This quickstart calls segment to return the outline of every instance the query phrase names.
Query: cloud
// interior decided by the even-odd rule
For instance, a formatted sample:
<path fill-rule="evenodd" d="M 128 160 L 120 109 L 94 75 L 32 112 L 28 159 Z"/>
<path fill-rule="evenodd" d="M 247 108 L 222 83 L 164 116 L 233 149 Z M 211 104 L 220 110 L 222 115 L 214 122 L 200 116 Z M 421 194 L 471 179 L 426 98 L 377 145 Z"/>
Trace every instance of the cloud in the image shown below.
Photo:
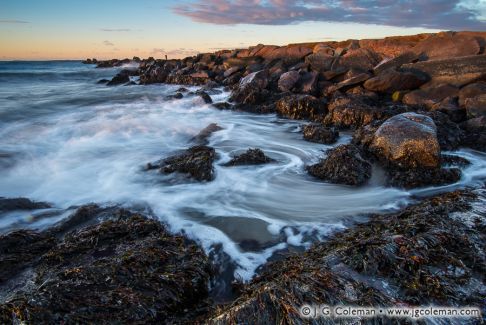
<path fill-rule="evenodd" d="M 485 0 L 344 0 L 198 0 L 194 1 L 184 1 L 171 9 L 177 14 L 188 17 L 197 22 L 227 25 L 238 24 L 283 25 L 308 21 L 337 22 L 347 22 L 405 27 L 417 27 L 439 29 L 470 30 L 486 30 L 486 21 L 484 15 L 486 4 Z"/>
<path fill-rule="evenodd" d="M 103 45 L 112 47 L 113 46 L 115 45 L 111 42 L 107 40 L 105 40 L 104 42 L 103 40 Z"/>
<path fill-rule="evenodd" d="M 0 23 L 5 24 L 28 24 L 31 22 L 21 20 L 5 19 L 0 19 Z"/>
<path fill-rule="evenodd" d="M 126 28 L 115 29 L 105 28 L 101 28 L 100 31 L 109 32 L 130 32 L 133 30 Z"/>

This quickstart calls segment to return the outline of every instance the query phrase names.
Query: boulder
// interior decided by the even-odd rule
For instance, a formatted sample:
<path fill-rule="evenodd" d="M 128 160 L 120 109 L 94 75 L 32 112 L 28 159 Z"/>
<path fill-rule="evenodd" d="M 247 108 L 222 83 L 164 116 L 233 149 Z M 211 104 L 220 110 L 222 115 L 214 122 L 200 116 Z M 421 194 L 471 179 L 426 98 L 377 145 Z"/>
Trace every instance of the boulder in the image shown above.
<path fill-rule="evenodd" d="M 328 88 L 327 91 L 329 93 L 333 93 L 339 90 L 344 91 L 362 84 L 371 77 L 371 75 L 367 73 L 360 73 L 358 74 L 338 83 L 335 85 Z"/>
<path fill-rule="evenodd" d="M 219 125 L 215 123 L 211 123 L 197 134 L 197 135 L 190 140 L 199 144 L 207 144 L 208 140 L 207 139 L 214 133 L 218 131 L 223 130 L 223 128 L 219 126 Z"/>
<path fill-rule="evenodd" d="M 300 80 L 300 73 L 296 71 L 290 71 L 281 75 L 279 80 L 278 83 L 278 87 L 280 91 L 284 92 L 288 92 L 292 90 Z"/>
<path fill-rule="evenodd" d="M 438 111 L 443 113 L 447 115 L 450 119 L 452 121 L 456 123 L 460 123 L 466 119 L 466 110 L 458 105 L 457 97 L 447 97 L 440 102 L 433 105 L 430 109 L 432 111 Z"/>
<path fill-rule="evenodd" d="M 322 120 L 327 112 L 326 102 L 313 96 L 309 95 L 290 95 L 292 96 L 287 96 L 279 100 L 276 104 L 276 110 L 279 115 L 285 117 L 293 119 L 306 119 L 313 120 L 317 121 Z"/>
<path fill-rule="evenodd" d="M 331 68 L 333 70 L 337 70 L 340 68 L 350 69 L 354 68 L 363 71 L 371 71 L 383 59 L 377 53 L 370 49 L 364 48 L 360 48 L 352 50 L 348 50 L 346 54 L 336 59 Z"/>
<path fill-rule="evenodd" d="M 336 58 L 326 53 L 317 53 L 309 55 L 305 58 L 305 64 L 309 65 L 312 70 L 312 71 L 321 72 L 325 72 L 331 69 L 332 66 Z"/>
<path fill-rule="evenodd" d="M 423 54 L 429 60 L 436 60 L 459 57 L 474 55 L 479 54 L 481 50 L 480 45 L 475 37 L 467 35 L 459 35 L 461 34 L 451 33 L 441 33 L 433 35 L 418 43 L 412 50 L 413 51 L 418 54 Z"/>
<path fill-rule="evenodd" d="M 464 104 L 466 111 L 468 117 L 471 118 L 486 116 L 486 93 L 483 93 L 483 94 L 470 98 L 465 99 Z"/>
<path fill-rule="evenodd" d="M 233 158 L 228 162 L 222 165 L 228 167 L 232 166 L 251 165 L 257 165 L 269 163 L 275 161 L 274 159 L 267 157 L 261 149 L 256 148 L 254 149 L 250 148 L 245 152 Z"/>
<path fill-rule="evenodd" d="M 465 86 L 459 91 L 459 105 L 464 106 L 465 102 L 466 99 L 475 97 L 479 95 L 486 94 L 486 82 L 481 82 L 477 83 L 473 83 Z"/>
<path fill-rule="evenodd" d="M 389 69 L 372 78 L 367 80 L 364 84 L 365 88 L 371 91 L 393 94 L 394 92 L 404 90 L 412 90 L 418 88 L 428 81 L 428 79 L 426 75 L 412 71 L 398 71 L 393 69 Z"/>
<path fill-rule="evenodd" d="M 466 121 L 461 124 L 462 128 L 463 128 L 469 132 L 473 133 L 477 133 L 486 131 L 486 116 L 481 116 L 479 117 L 473 118 Z"/>
<path fill-rule="evenodd" d="M 334 48 L 328 45 L 323 43 L 319 43 L 313 47 L 313 54 L 322 54 L 330 56 L 334 56 Z"/>
<path fill-rule="evenodd" d="M 307 167 L 308 172 L 313 176 L 332 183 L 350 185 L 362 185 L 371 177 L 372 167 L 370 163 L 363 158 L 359 148 L 351 144 L 346 145 L 342 145 L 328 151 L 327 153 L 327 157 L 314 165 Z"/>
<path fill-rule="evenodd" d="M 419 62 L 412 64 L 406 64 L 401 67 L 404 69 L 415 69 L 426 73 L 431 79 L 429 83 L 433 85 L 448 84 L 460 87 L 485 78 L 486 74 L 486 55 L 475 55 L 473 56 L 461 57 L 438 60 Z"/>
<path fill-rule="evenodd" d="M 238 72 L 243 69 L 239 66 L 234 66 L 228 69 L 224 72 L 224 77 L 227 78 Z"/>
<path fill-rule="evenodd" d="M 299 89 L 301 93 L 308 94 L 315 94 L 317 90 L 319 75 L 317 72 L 313 71 L 311 72 L 304 72 L 301 76 L 300 85 Z"/>
<path fill-rule="evenodd" d="M 324 124 L 330 126 L 334 126 L 346 128 L 356 128 L 370 123 L 376 120 L 380 120 L 389 116 L 389 112 L 385 108 L 369 105 L 365 99 L 361 96 L 355 96 L 348 95 L 344 96 L 334 96 L 328 107 L 329 113 L 324 120 Z"/>
<path fill-rule="evenodd" d="M 421 57 L 420 54 L 415 54 L 417 53 L 409 51 L 404 53 L 403 53 L 392 59 L 383 61 L 374 68 L 374 72 L 377 76 L 378 75 L 387 70 L 392 69 L 398 70 L 402 65 L 412 63 L 419 61 Z"/>
<path fill-rule="evenodd" d="M 146 170 L 158 169 L 163 173 L 169 174 L 176 172 L 186 174 L 198 181 L 211 181 L 215 178 L 213 164 L 217 154 L 213 148 L 205 146 L 194 146 L 181 153 L 167 158 L 155 163 L 148 163 Z"/>
<path fill-rule="evenodd" d="M 332 144 L 336 142 L 339 136 L 339 132 L 336 128 L 326 127 L 320 124 L 308 124 L 303 127 L 303 136 L 306 141 L 324 144 Z"/>
<path fill-rule="evenodd" d="M 387 184 L 390 186 L 409 189 L 432 186 L 440 186 L 454 183 L 459 181 L 461 177 L 461 170 L 458 168 L 437 168 L 435 169 L 395 169 L 387 170 Z"/>
<path fill-rule="evenodd" d="M 447 114 L 439 111 L 432 111 L 428 112 L 424 112 L 423 114 L 431 118 L 432 118 L 437 129 L 437 136 L 439 144 L 442 150 L 457 150 L 463 140 L 464 134 L 459 125 L 451 121 Z"/>
<path fill-rule="evenodd" d="M 203 91 L 199 91 L 195 93 L 202 99 L 205 104 L 212 104 L 213 102 L 210 96 L 207 92 Z"/>
<path fill-rule="evenodd" d="M 441 102 L 443 100 L 448 97 L 452 97 L 457 96 L 459 92 L 458 88 L 448 84 L 440 85 L 440 86 L 423 89 L 418 89 L 408 93 L 403 96 L 402 102 L 407 105 L 424 106 L 430 108 L 434 105 Z"/>
<path fill-rule="evenodd" d="M 413 113 L 404 113 L 392 117 L 385 121 L 377 130 L 374 136 L 370 149 L 381 160 L 387 163 L 405 168 L 435 168 L 439 167 L 440 161 L 440 146 L 437 137 L 437 129 L 435 123 L 431 118 L 424 115 Z"/>
<path fill-rule="evenodd" d="M 264 89 L 267 87 L 268 83 L 268 71 L 266 70 L 262 70 L 255 72 L 248 75 L 242 79 L 241 80 L 239 86 L 241 88 L 249 87 L 259 89 Z"/>

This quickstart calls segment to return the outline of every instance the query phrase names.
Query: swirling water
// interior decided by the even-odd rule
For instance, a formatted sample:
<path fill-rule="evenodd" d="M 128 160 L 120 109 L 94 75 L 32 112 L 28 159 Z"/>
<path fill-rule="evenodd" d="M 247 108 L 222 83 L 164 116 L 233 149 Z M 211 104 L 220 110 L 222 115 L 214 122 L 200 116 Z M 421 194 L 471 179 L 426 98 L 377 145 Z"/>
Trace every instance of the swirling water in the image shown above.
<path fill-rule="evenodd" d="M 46 228 L 71 213 L 70 207 L 93 202 L 106 205 L 115 204 L 132 208 L 145 208 L 176 232 L 182 231 L 198 241 L 209 252 L 218 244 L 237 266 L 235 273 L 243 279 L 250 279 L 256 268 L 270 258 L 275 251 L 292 247 L 307 247 L 312 240 L 320 239 L 369 213 L 388 211 L 405 205 L 416 195 L 426 195 L 462 186 L 480 184 L 486 175 L 486 154 L 465 149 L 455 153 L 469 159 L 473 163 L 464 170 L 461 182 L 449 186 L 408 191 L 384 187 L 382 173 L 377 167 L 368 185 L 357 188 L 330 184 L 314 179 L 306 174 L 304 166 L 318 160 L 330 146 L 304 142 L 299 129 L 302 122 L 280 119 L 273 115 L 254 115 L 241 112 L 221 111 L 203 103 L 197 96 L 187 96 L 181 100 L 166 100 L 179 86 L 170 85 L 130 86 L 109 87 L 95 83 L 100 79 L 113 77 L 117 69 L 99 69 L 76 62 L 0 62 L 0 197 L 24 197 L 52 203 L 55 207 L 47 212 L 35 211 L 31 214 L 16 212 L 0 214 L 0 232 L 16 228 Z M 209 146 L 215 147 L 219 158 L 215 165 L 217 179 L 208 183 L 199 183 L 183 180 L 177 175 L 163 175 L 142 170 L 144 165 L 191 145 L 190 139 L 210 123 L 216 123 L 225 129 L 211 135 Z M 220 165 L 232 156 L 251 147 L 259 147 L 278 162 L 268 165 L 226 168 Z M 212 94 L 213 101 L 224 101 L 228 93 Z M 350 141 L 350 134 L 343 134 L 336 145 Z"/>

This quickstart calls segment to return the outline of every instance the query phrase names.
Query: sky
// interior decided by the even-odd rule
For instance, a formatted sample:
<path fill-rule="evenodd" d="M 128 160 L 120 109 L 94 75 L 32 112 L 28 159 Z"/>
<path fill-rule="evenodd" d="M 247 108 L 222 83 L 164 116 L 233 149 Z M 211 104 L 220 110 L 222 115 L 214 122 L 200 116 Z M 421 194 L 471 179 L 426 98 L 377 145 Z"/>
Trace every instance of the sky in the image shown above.
<path fill-rule="evenodd" d="M 99 0 L 95 1 L 77 0 L 0 0 L 0 60 L 84 59 L 90 57 L 101 59 L 133 57 L 161 57 L 179 58 L 220 49 L 246 48 L 258 44 L 285 45 L 290 43 L 369 38 L 378 38 L 397 35 L 405 35 L 444 30 L 475 30 L 486 31 L 486 0 L 244 0 Z"/>

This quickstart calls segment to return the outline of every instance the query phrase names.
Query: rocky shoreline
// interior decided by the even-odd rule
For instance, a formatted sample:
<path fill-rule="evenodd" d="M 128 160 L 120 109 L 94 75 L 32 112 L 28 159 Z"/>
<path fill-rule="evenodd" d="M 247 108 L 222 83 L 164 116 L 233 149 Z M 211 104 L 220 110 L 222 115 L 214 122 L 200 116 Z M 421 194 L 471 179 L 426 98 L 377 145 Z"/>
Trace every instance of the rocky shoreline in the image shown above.
<path fill-rule="evenodd" d="M 151 216 L 114 207 L 82 206 L 67 219 L 44 231 L 19 230 L 0 236 L 0 318 L 3 323 L 112 323 L 115 316 L 118 323 L 282 323 L 286 324 L 303 323 L 298 310 L 305 303 L 386 306 L 446 305 L 451 306 L 477 306 L 485 312 L 485 230 L 485 189 L 464 189 L 424 199 L 396 213 L 370 216 L 367 221 L 336 235 L 327 242 L 317 243 L 305 253 L 285 253 L 275 262 L 266 264 L 249 284 L 233 283 L 233 300 L 221 305 L 213 301 L 210 284 L 220 275 L 216 264 L 192 241 L 182 234 L 174 235 Z M 330 144 L 337 142 L 341 131 L 353 131 L 353 142 L 333 148 L 317 163 L 306 168 L 309 175 L 327 182 L 355 186 L 366 185 L 376 165 L 383 169 L 389 186 L 408 189 L 456 183 L 461 177 L 461 170 L 469 161 L 445 152 L 464 147 L 486 152 L 486 32 L 446 32 L 370 40 L 300 44 L 281 47 L 260 45 L 243 50 L 219 51 L 179 60 L 134 59 L 99 61 L 90 59 L 84 62 L 105 68 L 137 63 L 138 67 L 123 69 L 111 80 L 99 81 L 110 86 L 160 83 L 200 86 L 194 93 L 182 87 L 166 100 L 175 100 L 188 96 L 199 96 L 203 102 L 221 110 L 236 110 L 259 114 L 274 113 L 281 117 L 313 122 L 303 127 L 303 138 L 310 142 Z M 205 139 L 222 128 L 213 123 L 193 139 L 187 150 L 147 164 L 145 172 L 178 173 L 201 183 L 216 179 L 213 166 L 217 154 Z M 259 148 L 242 148 L 242 154 L 232 158 L 224 167 L 273 163 Z M 0 198 L 0 211 L 29 210 L 48 207 L 47 203 Z M 223 87 L 232 92 L 229 101 L 213 103 L 211 95 Z M 322 318 L 314 323 L 331 322 Z"/>

